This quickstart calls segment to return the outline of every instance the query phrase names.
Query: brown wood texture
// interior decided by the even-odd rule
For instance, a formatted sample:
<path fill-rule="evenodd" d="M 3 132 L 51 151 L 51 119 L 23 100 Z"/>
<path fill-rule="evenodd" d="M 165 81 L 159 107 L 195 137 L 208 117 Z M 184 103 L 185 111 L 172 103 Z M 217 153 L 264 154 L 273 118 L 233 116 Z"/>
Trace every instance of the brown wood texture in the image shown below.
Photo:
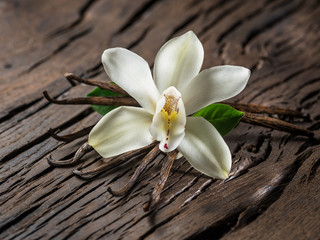
<path fill-rule="evenodd" d="M 320 235 L 320 140 L 320 109 L 319 105 L 320 91 L 320 39 L 319 35 L 320 9 L 318 0 L 260 0 L 229 0 L 58 0 L 52 1 L 30 0 L 2 0 L 0 4 L 0 165 L 0 239 L 318 239 Z M 149 200 L 149 195 L 158 181 L 163 159 L 161 155 L 150 165 L 127 197 L 119 198 L 111 196 L 107 188 L 120 189 L 126 184 L 143 157 L 109 170 L 92 180 L 82 180 L 72 172 L 73 168 L 91 169 L 103 165 L 103 160 L 93 150 L 85 156 L 80 164 L 73 167 L 57 168 L 50 166 L 47 161 L 48 156 L 56 160 L 69 159 L 87 139 L 83 137 L 68 143 L 59 142 L 51 137 L 47 129 L 61 130 L 61 134 L 67 134 L 80 130 L 97 122 L 100 116 L 92 111 L 88 105 L 78 106 L 64 106 L 48 103 L 41 93 L 45 90 L 58 99 L 82 97 L 94 87 L 81 84 L 73 87 L 64 79 L 64 73 L 71 72 L 83 77 L 95 80 L 108 80 L 99 60 L 104 49 L 117 46 L 126 47 L 144 57 L 152 67 L 157 50 L 168 40 L 192 29 L 202 42 L 205 50 L 204 69 L 215 65 L 228 64 L 245 66 L 253 70 L 247 88 L 239 95 L 228 101 L 294 109 L 310 115 L 310 121 L 292 117 L 285 119 L 315 132 L 315 138 L 310 138 L 241 123 L 225 139 L 232 152 L 233 164 L 231 177 L 228 181 L 213 180 L 202 175 L 191 167 L 184 158 L 175 161 L 156 210 L 152 212 L 144 212 L 143 207 Z"/>

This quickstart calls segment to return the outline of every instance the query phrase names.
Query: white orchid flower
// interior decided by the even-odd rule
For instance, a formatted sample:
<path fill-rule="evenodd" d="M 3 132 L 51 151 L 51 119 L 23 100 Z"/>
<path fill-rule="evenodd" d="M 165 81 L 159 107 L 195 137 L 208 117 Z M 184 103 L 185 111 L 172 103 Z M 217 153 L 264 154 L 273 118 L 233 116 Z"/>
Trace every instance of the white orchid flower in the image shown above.
<path fill-rule="evenodd" d="M 143 58 L 124 48 L 113 48 L 105 50 L 101 57 L 104 68 L 110 79 L 122 88 L 138 102 L 143 107 L 119 107 L 106 114 L 96 125 L 89 134 L 89 144 L 102 156 L 106 158 L 146 146 L 155 141 L 160 141 L 159 149 L 164 152 L 169 152 L 177 149 L 190 163 L 195 169 L 213 178 L 226 179 L 230 171 L 232 160 L 229 148 L 215 127 L 202 117 L 187 117 L 210 104 L 228 99 L 240 93 L 245 87 L 250 75 L 250 70 L 243 67 L 226 65 L 209 68 L 199 73 L 204 57 L 204 52 L 202 44 L 193 32 L 189 31 L 183 35 L 169 41 L 161 48 L 156 57 L 154 65 L 153 78 L 148 64 Z"/>

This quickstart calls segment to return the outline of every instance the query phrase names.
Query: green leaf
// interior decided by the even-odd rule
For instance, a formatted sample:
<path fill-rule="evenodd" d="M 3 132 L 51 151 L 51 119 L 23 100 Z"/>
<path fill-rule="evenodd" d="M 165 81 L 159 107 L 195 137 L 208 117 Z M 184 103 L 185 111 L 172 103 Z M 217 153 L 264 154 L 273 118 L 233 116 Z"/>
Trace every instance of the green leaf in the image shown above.
<path fill-rule="evenodd" d="M 95 87 L 91 92 L 86 95 L 87 97 L 100 96 L 106 97 L 117 96 L 121 96 L 121 94 L 112 92 L 112 91 L 107 90 L 103 90 L 98 87 Z M 117 107 L 117 106 L 99 105 L 91 105 L 91 106 L 94 110 L 102 115 L 104 115 L 106 114 Z"/>
<path fill-rule="evenodd" d="M 194 116 L 197 117 L 201 116 L 202 117 L 209 121 L 219 132 L 222 136 L 224 136 L 232 130 L 239 122 L 244 115 L 244 113 L 237 110 L 227 105 L 223 104 L 212 104 L 195 113 Z"/>

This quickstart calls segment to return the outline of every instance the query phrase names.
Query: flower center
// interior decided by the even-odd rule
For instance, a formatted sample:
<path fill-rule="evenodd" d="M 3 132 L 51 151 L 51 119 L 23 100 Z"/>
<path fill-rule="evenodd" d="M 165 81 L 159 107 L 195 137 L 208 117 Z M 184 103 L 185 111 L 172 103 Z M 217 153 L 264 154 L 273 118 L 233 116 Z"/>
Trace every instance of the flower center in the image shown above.
<path fill-rule="evenodd" d="M 173 96 L 168 95 L 164 94 L 165 99 L 165 103 L 162 109 L 162 111 L 168 113 L 166 114 L 171 115 L 171 113 L 175 112 L 177 113 L 179 109 L 177 109 L 177 105 L 180 98 L 181 97 L 177 98 L 176 98 Z"/>
<path fill-rule="evenodd" d="M 186 122 L 186 117 L 185 112 L 184 105 L 182 101 L 180 92 L 174 87 L 170 87 L 163 92 L 162 97 L 158 102 L 156 112 L 154 116 L 150 131 L 153 137 L 160 141 L 160 149 L 165 152 L 168 152 L 173 150 L 178 146 L 182 139 L 184 135 L 184 130 Z"/>
<path fill-rule="evenodd" d="M 169 87 L 168 89 L 163 92 L 165 100 L 165 103 L 161 111 L 164 116 L 167 123 L 167 129 L 168 127 L 167 134 L 167 141 L 170 133 L 170 126 L 171 124 L 174 120 L 176 116 L 179 112 L 178 103 L 181 98 L 181 96 L 179 92 L 173 87 Z"/>
<path fill-rule="evenodd" d="M 165 95 L 165 100 L 166 98 L 165 104 L 161 111 L 165 118 L 167 125 L 166 141 L 170 140 L 169 139 L 170 131 L 170 126 L 173 121 L 178 113 L 177 104 L 179 100 L 172 97 L 168 96 Z M 165 150 L 166 149 L 168 149 L 168 145 L 166 142 L 164 145 Z"/>

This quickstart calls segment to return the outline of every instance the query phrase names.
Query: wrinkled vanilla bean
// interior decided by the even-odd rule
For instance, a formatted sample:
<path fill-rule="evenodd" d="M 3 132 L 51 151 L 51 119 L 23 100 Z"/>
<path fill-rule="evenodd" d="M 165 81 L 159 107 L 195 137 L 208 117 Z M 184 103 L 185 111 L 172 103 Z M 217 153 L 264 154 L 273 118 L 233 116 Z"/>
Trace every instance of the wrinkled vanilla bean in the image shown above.
<path fill-rule="evenodd" d="M 131 106 L 140 106 L 138 102 L 134 99 L 130 97 L 123 97 L 119 96 L 109 97 L 84 97 L 68 99 L 64 99 L 60 100 L 54 99 L 49 95 L 47 91 L 44 91 L 43 93 L 46 99 L 50 102 L 55 104 L 66 105 L 77 105 L 81 104 L 100 105 L 105 105 L 120 106 L 124 105 Z"/>
<path fill-rule="evenodd" d="M 177 149 L 173 151 L 168 153 L 167 156 L 164 161 L 160 172 L 160 178 L 157 184 L 153 190 L 151 194 L 150 199 L 146 206 L 144 208 L 145 211 L 148 211 L 154 208 L 154 206 L 158 203 L 160 199 L 160 195 L 163 188 L 169 175 L 171 169 L 174 161 L 175 160 L 178 153 Z"/>
<path fill-rule="evenodd" d="M 88 142 L 86 142 L 78 149 L 73 158 L 67 160 L 57 161 L 52 159 L 51 156 L 51 154 L 47 159 L 48 163 L 53 166 L 57 166 L 58 167 L 71 165 L 76 163 L 79 162 L 84 155 L 93 150 L 93 147 L 88 144 Z"/>
<path fill-rule="evenodd" d="M 156 145 L 156 142 L 153 143 L 145 147 L 130 151 L 124 153 L 120 155 L 107 159 L 106 158 L 106 163 L 96 168 L 85 171 L 76 169 L 72 171 L 80 177 L 84 179 L 90 179 L 115 167 L 125 163 L 129 160 L 132 161 L 142 156 L 147 154 L 148 151 Z"/>
<path fill-rule="evenodd" d="M 295 135 L 301 135 L 311 137 L 315 136 L 313 132 L 308 130 L 286 122 L 281 120 L 265 116 L 260 116 L 256 114 L 245 112 L 245 113 L 244 117 L 240 120 L 246 123 L 262 126 L 283 131 L 288 132 Z"/>
<path fill-rule="evenodd" d="M 275 114 L 285 116 L 298 117 L 308 119 L 309 115 L 304 114 L 297 110 L 287 109 L 282 108 L 273 106 L 269 107 L 253 104 L 243 104 L 239 103 L 221 102 L 242 111 L 246 112 L 246 116 L 242 117 L 241 121 L 252 124 L 257 125 L 264 126 L 270 128 L 288 132 L 298 135 L 301 135 L 311 137 L 314 135 L 311 131 L 277 119 L 269 117 L 261 116 L 256 114 Z M 58 100 L 51 98 L 47 91 L 42 92 L 49 102 L 57 104 L 87 104 L 98 105 L 129 106 L 140 106 L 138 102 L 130 96 L 121 88 L 118 85 L 107 82 L 102 81 L 98 81 L 90 79 L 84 79 L 72 73 L 66 73 L 65 76 L 72 85 L 75 85 L 74 81 L 76 81 L 90 85 L 96 86 L 101 88 L 125 95 L 120 97 L 92 97 L 68 99 Z M 53 133 L 52 132 L 52 136 L 58 139 L 60 137 Z"/>
<path fill-rule="evenodd" d="M 73 85 L 75 85 L 74 81 L 79 81 L 77 82 L 88 84 L 86 85 L 96 86 L 100 88 L 105 90 L 109 90 L 113 92 L 122 94 L 123 95 L 128 96 L 128 93 L 121 88 L 117 85 L 109 82 L 93 80 L 91 79 L 84 79 L 72 73 L 65 73 L 65 76 L 69 82 Z"/>
<path fill-rule="evenodd" d="M 139 177 L 144 171 L 149 163 L 153 161 L 161 152 L 161 151 L 159 148 L 159 144 L 157 144 L 144 158 L 142 161 L 142 162 L 135 171 L 128 183 L 122 188 L 120 190 L 116 191 L 112 190 L 111 187 L 108 187 L 108 191 L 111 195 L 119 197 L 127 195 L 127 194 L 131 189 L 137 181 Z"/>
<path fill-rule="evenodd" d="M 51 129 L 50 127 L 49 131 L 49 134 L 55 139 L 59 141 L 69 142 L 84 136 L 89 134 L 89 133 L 91 130 L 95 125 L 96 124 L 89 126 L 85 128 L 74 133 L 73 133 L 66 135 L 60 136 L 56 134 L 55 130 Z"/>
<path fill-rule="evenodd" d="M 273 106 L 269 107 L 253 104 L 232 103 L 229 102 L 222 102 L 222 103 L 230 106 L 237 109 L 237 110 L 242 111 L 253 113 L 261 114 L 265 113 L 266 114 L 275 114 L 285 116 L 289 116 L 303 118 L 308 118 L 308 115 L 304 114 L 297 110 L 289 109 L 282 108 Z"/>
<path fill-rule="evenodd" d="M 315 134 L 313 132 L 278 119 L 264 116 L 260 116 L 249 112 L 245 112 L 246 116 L 245 116 L 239 121 L 245 122 L 251 124 L 258 125 L 278 130 L 283 131 L 289 132 L 296 135 L 301 135 L 311 137 Z M 93 97 L 81 98 L 58 100 L 54 99 L 50 97 L 47 91 L 43 91 L 44 95 L 47 99 L 49 101 L 56 104 L 82 104 L 105 105 L 117 105 L 136 106 L 140 106 L 136 100 L 131 97 Z M 275 114 L 279 114 L 279 107 L 277 109 L 260 106 L 263 113 Z M 251 109 L 251 111 L 258 111 L 259 107 L 255 106 L 253 109 L 251 105 L 245 104 L 241 104 L 243 109 Z M 296 110 L 290 110 L 290 109 L 286 112 L 291 116 L 295 115 L 296 116 L 303 116 L 303 114 L 297 114 Z M 236 105 L 230 104 L 230 106 L 234 106 L 236 109 Z M 284 114 L 285 111 L 280 111 Z M 240 108 L 238 104 L 239 109 Z"/>
<path fill-rule="evenodd" d="M 275 114 L 279 115 L 295 117 L 308 118 L 308 115 L 306 115 L 297 110 L 287 109 L 282 108 L 278 107 L 269 107 L 252 104 L 248 104 L 234 103 L 224 102 L 224 104 L 228 105 L 242 111 L 246 112 L 246 116 L 241 119 L 242 122 L 263 126 L 270 128 L 288 132 L 298 135 L 301 135 L 311 137 L 314 135 L 311 131 L 280 120 L 275 118 L 256 115 L 259 114 Z M 72 83 L 73 80 L 80 82 L 90 85 L 98 86 L 100 88 L 109 90 L 127 95 L 123 97 L 115 96 L 117 97 L 91 97 L 68 99 L 59 100 L 51 98 L 47 91 L 42 92 L 48 101 L 57 104 L 85 104 L 98 105 L 129 106 L 140 106 L 138 102 L 127 94 L 123 89 L 116 85 L 111 83 L 98 81 L 87 79 L 83 79 L 71 73 L 66 73 L 65 75 L 68 80 Z M 56 134 L 55 137 L 59 137 Z"/>
<path fill-rule="evenodd" d="M 85 179 L 90 179 L 113 168 L 121 165 L 128 161 L 132 161 L 143 156 L 145 156 L 126 185 L 117 191 L 112 190 L 111 187 L 107 187 L 108 192 L 114 196 L 120 197 L 128 194 L 146 168 L 161 152 L 159 148 L 159 143 L 155 142 L 145 147 L 127 152 L 117 156 L 106 159 L 107 162 L 100 166 L 89 170 L 80 170 L 82 167 L 73 170 L 74 174 Z M 275 114 L 281 116 L 297 117 L 307 119 L 310 117 L 297 110 L 287 109 L 276 107 L 269 107 L 252 104 L 247 104 L 223 102 L 225 104 L 244 112 L 245 114 L 241 121 L 247 123 L 287 132 L 296 135 L 301 135 L 311 137 L 315 136 L 313 132 L 306 129 L 275 118 L 262 115 L 263 114 Z M 122 96 L 104 97 L 84 97 L 58 100 L 53 98 L 45 90 L 43 93 L 46 99 L 51 103 L 64 105 L 69 104 L 85 104 L 98 105 L 121 106 L 133 106 L 140 107 L 139 103 L 120 87 L 112 83 L 81 78 L 71 73 L 66 73 L 65 76 L 72 85 L 75 85 L 75 81 L 89 85 L 96 86 L 103 89 L 122 94 Z M 167 154 L 160 171 L 160 177 L 158 182 L 150 195 L 149 201 L 145 204 L 144 209 L 146 211 L 152 210 L 160 200 L 161 193 L 169 176 L 173 163 L 179 151 L 175 150 Z M 79 162 L 84 155 L 94 149 L 86 142 L 78 149 L 73 158 L 65 160 L 54 161 L 50 155 L 47 159 L 48 163 L 53 166 L 58 166 L 58 167 L 71 165 Z M 92 125 L 81 130 L 71 134 L 60 136 L 52 129 L 49 130 L 50 135 L 57 140 L 67 142 L 71 141 L 89 134 L 94 125 Z"/>

